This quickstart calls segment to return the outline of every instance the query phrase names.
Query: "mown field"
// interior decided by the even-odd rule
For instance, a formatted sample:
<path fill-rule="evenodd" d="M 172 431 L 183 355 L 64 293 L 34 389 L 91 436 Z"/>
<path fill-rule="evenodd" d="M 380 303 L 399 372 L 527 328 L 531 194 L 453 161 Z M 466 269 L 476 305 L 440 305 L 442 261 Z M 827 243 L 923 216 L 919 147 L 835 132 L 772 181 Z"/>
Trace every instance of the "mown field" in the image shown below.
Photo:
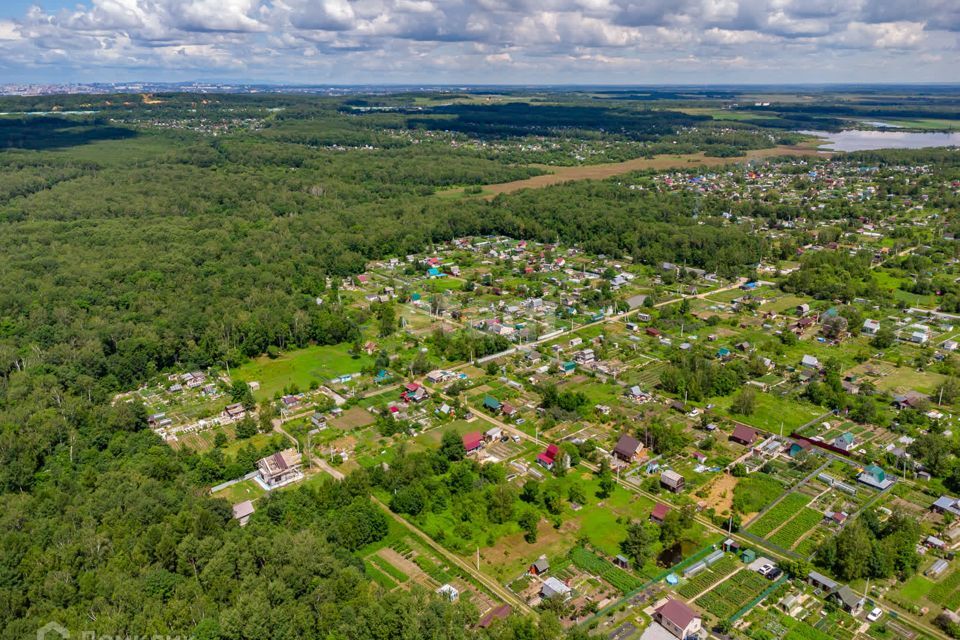
<path fill-rule="evenodd" d="M 372 359 L 364 354 L 358 357 L 351 356 L 348 344 L 332 346 L 313 346 L 280 354 L 277 358 L 272 359 L 267 356 L 261 356 L 231 371 L 232 378 L 249 382 L 257 381 L 261 387 L 253 395 L 259 400 L 273 397 L 294 385 L 302 391 L 308 390 L 312 384 L 325 384 L 335 377 L 351 373 L 359 373 L 365 365 L 372 363 Z"/>

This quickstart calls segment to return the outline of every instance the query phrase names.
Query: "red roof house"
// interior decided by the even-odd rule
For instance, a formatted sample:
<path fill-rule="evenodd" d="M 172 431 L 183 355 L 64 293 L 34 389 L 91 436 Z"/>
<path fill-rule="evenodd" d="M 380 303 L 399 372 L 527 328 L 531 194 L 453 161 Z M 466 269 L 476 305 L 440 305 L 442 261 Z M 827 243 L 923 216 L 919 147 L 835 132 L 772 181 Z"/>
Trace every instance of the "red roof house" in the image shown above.
<path fill-rule="evenodd" d="M 558 445 L 550 444 L 543 453 L 538 454 L 537 458 L 537 462 L 548 469 L 552 469 L 559 451 Z"/>
<path fill-rule="evenodd" d="M 659 524 L 663 523 L 667 515 L 670 511 L 670 507 L 661 503 L 656 503 L 650 515 L 651 520 Z"/>
<path fill-rule="evenodd" d="M 464 447 L 467 453 L 469 453 L 479 449 L 483 443 L 483 435 L 479 432 L 471 432 L 463 435 L 462 439 Z"/>

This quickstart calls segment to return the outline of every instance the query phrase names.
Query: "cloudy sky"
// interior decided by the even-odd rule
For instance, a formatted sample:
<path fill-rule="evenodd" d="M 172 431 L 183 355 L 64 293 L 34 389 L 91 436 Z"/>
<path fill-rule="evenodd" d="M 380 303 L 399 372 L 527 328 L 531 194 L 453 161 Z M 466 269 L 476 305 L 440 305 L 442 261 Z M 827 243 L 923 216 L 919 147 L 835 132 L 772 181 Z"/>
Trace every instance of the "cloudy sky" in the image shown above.
<path fill-rule="evenodd" d="M 960 0 L 0 0 L 0 82 L 46 81 L 211 80 L 314 83 L 582 83 L 605 84 L 767 82 L 960 82 Z"/>

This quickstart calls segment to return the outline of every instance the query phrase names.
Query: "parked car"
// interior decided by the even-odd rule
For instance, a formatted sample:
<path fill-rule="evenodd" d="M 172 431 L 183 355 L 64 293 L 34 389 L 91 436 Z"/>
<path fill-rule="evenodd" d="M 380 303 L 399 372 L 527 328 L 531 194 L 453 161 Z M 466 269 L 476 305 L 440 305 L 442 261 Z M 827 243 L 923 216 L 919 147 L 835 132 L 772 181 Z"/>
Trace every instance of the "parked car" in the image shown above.
<path fill-rule="evenodd" d="M 878 607 L 876 607 L 868 613 L 866 617 L 867 621 L 873 622 L 877 621 L 882 615 L 883 611 Z"/>
<path fill-rule="evenodd" d="M 773 567 L 771 570 L 766 573 L 765 577 L 769 580 L 773 581 L 780 577 L 784 573 L 781 569 L 777 567 Z"/>
<path fill-rule="evenodd" d="M 765 576 L 775 567 L 771 564 L 765 564 L 758 568 L 758 572 L 761 576 Z"/>

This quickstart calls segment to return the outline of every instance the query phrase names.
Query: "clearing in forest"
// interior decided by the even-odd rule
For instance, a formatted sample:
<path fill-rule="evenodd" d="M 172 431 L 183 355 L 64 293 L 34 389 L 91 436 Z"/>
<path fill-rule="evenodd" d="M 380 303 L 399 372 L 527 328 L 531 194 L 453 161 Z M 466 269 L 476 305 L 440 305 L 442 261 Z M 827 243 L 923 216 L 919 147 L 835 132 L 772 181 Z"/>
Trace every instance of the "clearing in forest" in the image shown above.
<path fill-rule="evenodd" d="M 487 198 L 503 193 L 510 193 L 523 189 L 544 187 L 571 181 L 589 179 L 600 180 L 634 171 L 714 166 L 746 162 L 757 159 L 787 155 L 823 155 L 817 149 L 803 146 L 785 146 L 781 145 L 767 149 L 747 150 L 744 156 L 734 157 L 707 157 L 702 153 L 675 155 L 663 155 L 650 158 L 637 158 L 621 162 L 576 166 L 533 165 L 551 172 L 525 179 L 484 186 L 480 195 Z M 462 191 L 462 187 L 438 192 L 438 195 L 450 196 Z"/>

